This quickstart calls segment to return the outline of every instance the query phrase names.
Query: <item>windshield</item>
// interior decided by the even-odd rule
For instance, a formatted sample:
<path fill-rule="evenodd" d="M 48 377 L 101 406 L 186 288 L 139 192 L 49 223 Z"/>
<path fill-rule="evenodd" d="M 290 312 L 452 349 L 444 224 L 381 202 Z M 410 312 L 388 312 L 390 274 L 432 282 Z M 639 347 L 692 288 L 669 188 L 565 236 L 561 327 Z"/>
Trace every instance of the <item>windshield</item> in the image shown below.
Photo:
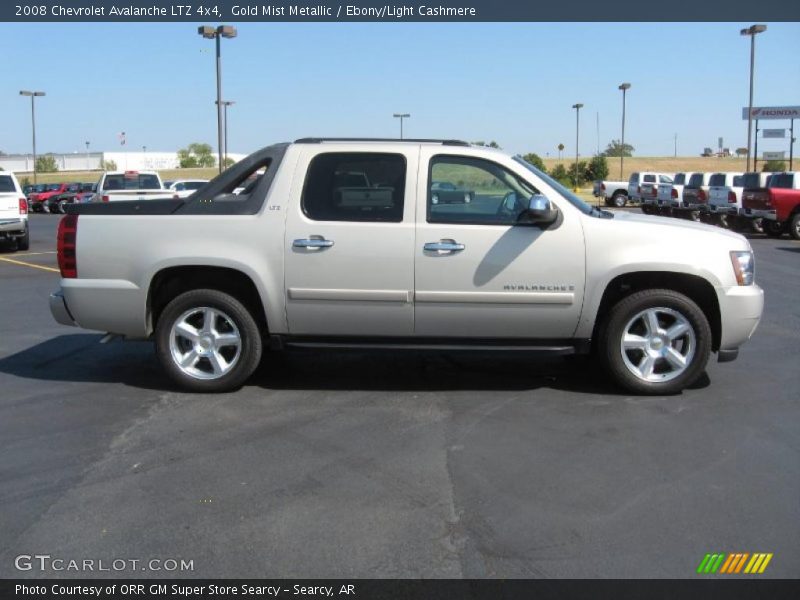
<path fill-rule="evenodd" d="M 710 177 L 709 182 L 709 186 L 725 186 L 725 181 L 726 177 L 724 173 L 715 173 Z"/>
<path fill-rule="evenodd" d="M 521 156 L 517 155 L 513 159 L 522 165 L 544 181 L 553 188 L 575 207 L 585 214 L 592 214 L 596 210 L 577 196 L 557 181 L 541 171 L 523 159 Z"/>
<path fill-rule="evenodd" d="M 688 182 L 687 187 L 701 187 L 703 183 L 703 173 L 694 173 L 690 178 Z"/>

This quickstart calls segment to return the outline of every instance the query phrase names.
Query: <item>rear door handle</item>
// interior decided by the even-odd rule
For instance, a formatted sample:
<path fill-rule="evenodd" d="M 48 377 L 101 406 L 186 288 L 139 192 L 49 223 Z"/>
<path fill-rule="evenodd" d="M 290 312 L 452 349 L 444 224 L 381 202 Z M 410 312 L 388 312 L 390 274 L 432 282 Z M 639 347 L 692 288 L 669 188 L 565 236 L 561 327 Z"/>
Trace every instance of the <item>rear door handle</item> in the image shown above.
<path fill-rule="evenodd" d="M 298 248 L 319 248 L 319 249 L 331 247 L 335 244 L 333 240 L 327 240 L 321 237 L 311 237 L 313 238 L 295 239 L 293 242 L 293 247 Z"/>
<path fill-rule="evenodd" d="M 465 245 L 449 239 L 444 239 L 437 242 L 424 243 L 424 251 L 443 253 L 453 253 L 462 251 L 465 249 Z"/>

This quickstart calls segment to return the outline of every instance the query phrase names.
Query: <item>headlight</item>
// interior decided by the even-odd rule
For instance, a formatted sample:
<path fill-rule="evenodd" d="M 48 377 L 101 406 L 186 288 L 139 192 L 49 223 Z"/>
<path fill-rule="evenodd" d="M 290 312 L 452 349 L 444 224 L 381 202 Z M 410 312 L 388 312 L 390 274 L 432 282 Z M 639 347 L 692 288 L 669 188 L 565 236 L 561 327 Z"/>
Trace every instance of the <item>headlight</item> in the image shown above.
<path fill-rule="evenodd" d="M 730 255 L 734 272 L 736 277 L 737 283 L 741 286 L 752 285 L 754 281 L 754 259 L 752 251 L 731 251 Z"/>

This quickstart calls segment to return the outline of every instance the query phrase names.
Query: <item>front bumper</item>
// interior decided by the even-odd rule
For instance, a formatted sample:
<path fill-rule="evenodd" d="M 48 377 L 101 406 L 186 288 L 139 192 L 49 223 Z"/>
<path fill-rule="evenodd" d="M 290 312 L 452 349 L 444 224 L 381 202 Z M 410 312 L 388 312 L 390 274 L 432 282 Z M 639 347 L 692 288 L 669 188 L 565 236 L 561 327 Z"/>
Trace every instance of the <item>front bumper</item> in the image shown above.
<path fill-rule="evenodd" d="M 749 286 L 736 286 L 725 288 L 717 288 L 721 319 L 720 359 L 734 350 L 749 339 L 757 328 L 762 315 L 764 303 L 764 292 L 758 285 L 754 284 Z"/>

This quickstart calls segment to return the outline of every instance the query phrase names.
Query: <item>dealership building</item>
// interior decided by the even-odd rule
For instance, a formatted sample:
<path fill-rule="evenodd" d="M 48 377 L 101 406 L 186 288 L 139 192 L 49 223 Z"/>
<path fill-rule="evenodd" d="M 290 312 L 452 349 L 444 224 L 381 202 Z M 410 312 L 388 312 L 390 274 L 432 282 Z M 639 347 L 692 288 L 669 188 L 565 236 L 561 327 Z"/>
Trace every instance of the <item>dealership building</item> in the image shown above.
<path fill-rule="evenodd" d="M 177 152 L 138 151 L 136 152 L 85 152 L 63 153 L 47 153 L 46 156 L 51 156 L 55 161 L 59 172 L 101 170 L 103 163 L 114 162 L 118 170 L 154 170 L 175 169 L 179 168 L 179 164 Z M 0 156 L 0 166 L 4 171 L 19 172 L 32 172 L 34 162 L 32 154 L 10 154 Z M 229 153 L 228 157 L 236 161 L 241 160 L 246 154 Z M 214 154 L 215 162 L 218 155 Z"/>

